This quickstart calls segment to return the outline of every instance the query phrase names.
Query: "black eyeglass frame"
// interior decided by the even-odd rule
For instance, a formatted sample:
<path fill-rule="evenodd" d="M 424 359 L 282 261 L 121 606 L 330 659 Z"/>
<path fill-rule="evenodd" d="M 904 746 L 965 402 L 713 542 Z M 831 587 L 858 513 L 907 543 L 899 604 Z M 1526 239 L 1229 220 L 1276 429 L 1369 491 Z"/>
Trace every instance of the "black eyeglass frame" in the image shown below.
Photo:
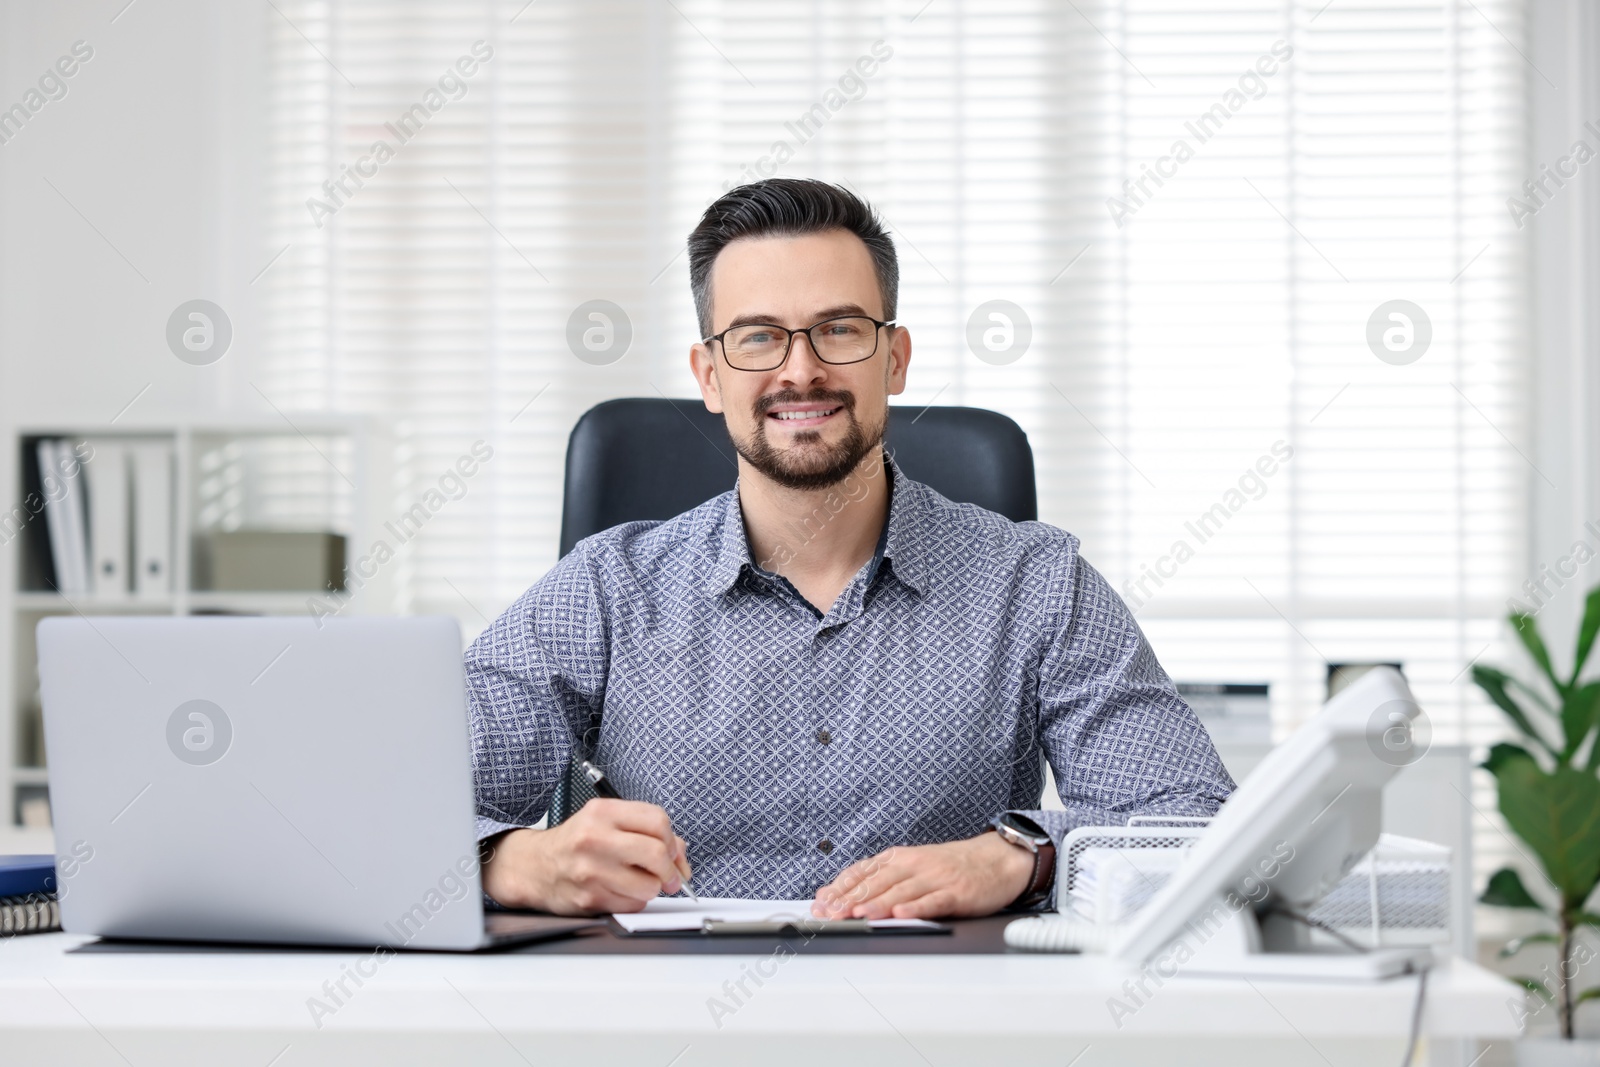
<path fill-rule="evenodd" d="M 823 320 L 799 330 L 793 330 L 774 323 L 745 323 L 730 327 L 722 332 L 702 339 L 701 343 L 709 345 L 714 341 L 720 345 L 725 362 L 732 369 L 753 373 L 763 373 L 782 368 L 791 352 L 794 334 L 805 333 L 813 351 L 820 362 L 835 366 L 844 366 L 866 361 L 876 355 L 878 344 L 878 332 L 885 327 L 895 327 L 897 320 L 880 321 L 866 315 L 842 315 Z M 827 359 L 821 355 L 811 331 L 833 322 L 860 318 L 874 323 L 874 348 L 870 353 L 858 359 L 840 362 Z M 727 333 L 737 329 L 746 329 L 755 327 L 762 327 L 784 332 L 787 336 L 783 357 L 771 367 L 751 368 L 737 366 L 728 358 L 724 338 Z"/>

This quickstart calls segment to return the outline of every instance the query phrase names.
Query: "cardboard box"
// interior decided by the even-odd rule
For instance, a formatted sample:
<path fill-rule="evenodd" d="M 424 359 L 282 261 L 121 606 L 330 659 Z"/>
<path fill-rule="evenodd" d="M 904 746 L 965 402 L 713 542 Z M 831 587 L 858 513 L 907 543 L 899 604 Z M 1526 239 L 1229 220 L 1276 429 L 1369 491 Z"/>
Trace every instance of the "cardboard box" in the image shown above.
<path fill-rule="evenodd" d="M 276 591 L 289 592 L 343 590 L 347 539 L 341 534 L 323 531 L 240 530 L 207 532 L 197 539 L 197 587 L 208 590 L 246 592 Z"/>

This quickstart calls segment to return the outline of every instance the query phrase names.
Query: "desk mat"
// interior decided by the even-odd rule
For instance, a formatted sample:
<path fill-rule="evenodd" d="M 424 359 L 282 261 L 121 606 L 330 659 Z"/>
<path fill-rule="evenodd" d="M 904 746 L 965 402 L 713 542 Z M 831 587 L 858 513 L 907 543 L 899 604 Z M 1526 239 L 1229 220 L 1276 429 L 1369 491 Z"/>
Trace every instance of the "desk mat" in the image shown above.
<path fill-rule="evenodd" d="M 811 938 L 708 936 L 621 936 L 607 923 L 562 939 L 481 951 L 509 955 L 768 955 L 781 946 L 806 955 L 942 955 L 997 954 L 1017 951 L 1004 945 L 1003 930 L 1018 915 L 1000 915 L 974 919 L 944 920 L 952 928 L 949 934 L 921 936 L 905 935 L 818 936 Z M 101 939 L 74 948 L 72 954 L 276 954 L 360 950 L 312 946 L 252 945 Z"/>

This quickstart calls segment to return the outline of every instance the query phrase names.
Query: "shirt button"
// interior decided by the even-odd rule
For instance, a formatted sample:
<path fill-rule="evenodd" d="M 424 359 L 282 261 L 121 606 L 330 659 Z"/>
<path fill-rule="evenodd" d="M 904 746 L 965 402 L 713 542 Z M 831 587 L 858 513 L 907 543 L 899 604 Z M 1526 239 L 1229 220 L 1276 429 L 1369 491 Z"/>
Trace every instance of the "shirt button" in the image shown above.
<path fill-rule="evenodd" d="M 826 728 L 817 730 L 816 739 L 820 744 L 827 745 L 831 743 L 831 733 Z"/>
<path fill-rule="evenodd" d="M 824 854 L 830 854 L 834 846 L 830 839 L 825 839 L 818 842 L 817 848 Z"/>

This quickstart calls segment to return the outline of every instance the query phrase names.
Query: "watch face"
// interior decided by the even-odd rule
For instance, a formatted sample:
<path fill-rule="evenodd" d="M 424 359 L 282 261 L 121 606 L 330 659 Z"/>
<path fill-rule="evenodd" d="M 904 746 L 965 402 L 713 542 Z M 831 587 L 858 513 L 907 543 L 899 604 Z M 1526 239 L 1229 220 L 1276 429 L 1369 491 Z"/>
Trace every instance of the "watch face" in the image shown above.
<path fill-rule="evenodd" d="M 1043 834 L 1029 821 L 1024 821 L 1014 814 L 1008 813 L 997 821 L 1009 831 L 1022 839 L 1038 844 L 1051 841 L 1048 834 Z"/>

